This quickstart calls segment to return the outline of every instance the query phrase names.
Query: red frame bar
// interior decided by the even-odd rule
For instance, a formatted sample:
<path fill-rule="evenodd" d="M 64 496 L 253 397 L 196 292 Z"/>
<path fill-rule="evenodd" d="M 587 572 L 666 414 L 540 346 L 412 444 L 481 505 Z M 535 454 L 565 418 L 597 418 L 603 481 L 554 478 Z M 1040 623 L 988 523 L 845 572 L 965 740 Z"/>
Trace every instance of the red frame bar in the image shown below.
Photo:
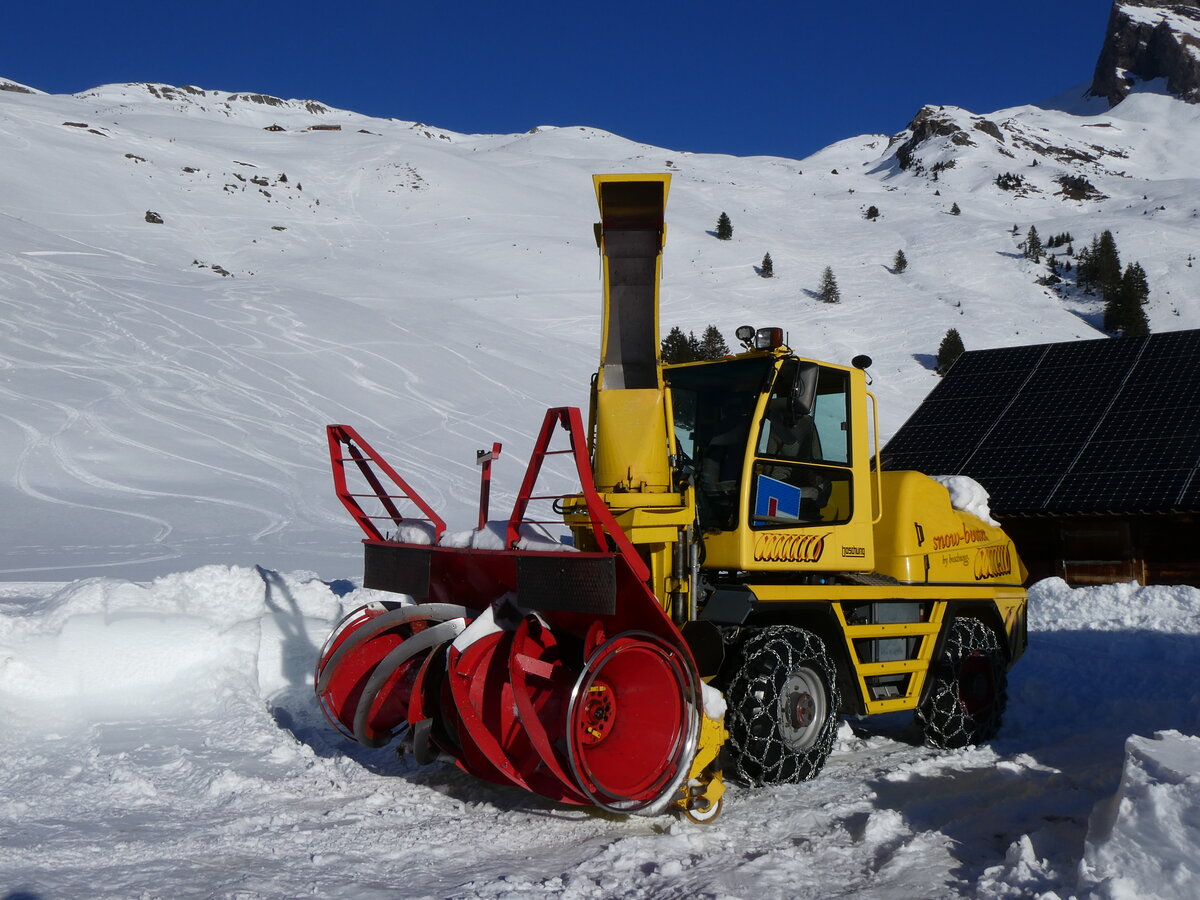
<path fill-rule="evenodd" d="M 520 539 L 519 526 L 525 519 L 526 510 L 531 499 L 548 499 L 533 496 L 533 491 L 545 457 L 549 455 L 570 453 L 576 468 L 594 535 L 600 549 L 607 546 L 605 535 L 612 541 L 617 551 L 624 557 L 639 581 L 647 581 L 650 576 L 649 568 L 633 546 L 596 490 L 594 484 L 585 431 L 579 409 L 574 406 L 547 409 L 521 488 L 506 528 L 506 548 L 515 549 Z M 557 427 L 565 429 L 571 446 L 566 450 L 550 450 L 549 446 Z"/>
<path fill-rule="evenodd" d="M 477 450 L 477 464 L 481 466 L 481 477 L 478 524 L 478 528 L 481 532 L 487 525 L 489 513 L 491 474 L 492 463 L 499 458 L 502 445 L 498 442 L 493 442 L 491 450 Z"/>
<path fill-rule="evenodd" d="M 331 464 L 336 493 L 342 503 L 370 540 L 387 541 L 375 523 L 374 519 L 389 519 L 399 528 L 406 519 L 393 501 L 397 499 L 410 500 L 423 513 L 423 517 L 409 517 L 415 519 L 429 521 L 435 528 L 434 543 L 440 539 L 446 528 L 445 522 L 420 496 L 350 425 L 328 425 L 327 432 Z M 363 509 L 357 498 L 372 495 L 352 493 L 348 487 L 345 469 L 346 462 L 353 462 L 386 511 L 388 516 L 370 516 Z M 388 477 L 400 490 L 401 494 L 393 494 L 387 491 L 375 468 Z M 348 456 L 343 454 L 342 448 L 344 444 Z"/>

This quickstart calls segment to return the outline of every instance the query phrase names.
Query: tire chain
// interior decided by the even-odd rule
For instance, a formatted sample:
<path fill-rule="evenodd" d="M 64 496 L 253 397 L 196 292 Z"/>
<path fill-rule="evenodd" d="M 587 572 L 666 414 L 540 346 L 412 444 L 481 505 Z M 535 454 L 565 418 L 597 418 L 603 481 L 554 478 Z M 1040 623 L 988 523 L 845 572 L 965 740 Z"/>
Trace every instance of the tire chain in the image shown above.
<path fill-rule="evenodd" d="M 955 749 L 983 742 L 994 736 L 999 730 L 1007 700 L 1007 677 L 1003 651 L 998 636 L 994 630 L 979 619 L 964 616 L 951 623 L 942 658 L 936 663 L 930 674 L 932 681 L 928 695 L 917 711 L 917 718 L 923 727 L 926 744 L 940 749 Z M 962 662 L 977 653 L 991 659 L 995 684 L 995 697 L 980 717 L 972 716 L 964 707 L 959 695 L 959 675 Z"/>
<path fill-rule="evenodd" d="M 840 703 L 835 666 L 820 638 L 808 631 L 791 626 L 770 626 L 754 633 L 744 641 L 740 649 L 740 663 L 728 685 L 731 765 L 727 768 L 732 778 L 747 785 L 794 783 L 811 779 L 818 774 L 831 750 L 836 733 Z M 819 674 L 827 689 L 827 719 L 815 745 L 805 750 L 792 750 L 783 742 L 778 729 L 778 696 L 789 673 L 801 666 L 807 666 Z"/>

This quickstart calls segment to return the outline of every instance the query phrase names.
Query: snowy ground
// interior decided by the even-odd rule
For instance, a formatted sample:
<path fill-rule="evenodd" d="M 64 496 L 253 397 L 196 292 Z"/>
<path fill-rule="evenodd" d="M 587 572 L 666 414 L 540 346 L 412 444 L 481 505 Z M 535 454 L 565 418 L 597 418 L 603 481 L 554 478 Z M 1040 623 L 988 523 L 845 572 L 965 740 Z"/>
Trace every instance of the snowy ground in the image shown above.
<path fill-rule="evenodd" d="M 556 806 L 520 791 L 485 785 L 440 764 L 423 768 L 343 741 L 322 721 L 311 694 L 310 670 L 321 641 L 341 612 L 365 599 L 351 584 L 250 568 L 208 567 L 142 584 L 96 578 L 62 585 L 9 584 L 0 589 L 0 857 L 0 889 L 31 897 L 333 897 L 590 898 L 1001 897 L 1194 898 L 1200 890 L 1200 738 L 1200 700 L 1193 679 L 1200 635 L 1200 589 L 1124 586 L 1074 590 L 1053 579 L 1032 590 L 1030 650 L 1013 671 L 1009 715 L 998 739 L 987 746 L 947 754 L 916 745 L 902 716 L 880 723 L 847 722 L 825 772 L 813 783 L 766 789 L 731 788 L 724 816 L 706 828 L 664 817 L 623 819 Z"/>

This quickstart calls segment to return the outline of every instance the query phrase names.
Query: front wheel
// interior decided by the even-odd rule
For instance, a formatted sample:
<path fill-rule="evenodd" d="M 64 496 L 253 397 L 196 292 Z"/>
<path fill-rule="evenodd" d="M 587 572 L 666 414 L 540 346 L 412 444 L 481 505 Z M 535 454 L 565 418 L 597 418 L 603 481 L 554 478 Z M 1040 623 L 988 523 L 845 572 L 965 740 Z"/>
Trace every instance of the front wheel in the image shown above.
<path fill-rule="evenodd" d="M 830 753 L 838 727 L 840 699 L 834 666 L 821 639 L 809 631 L 791 626 L 772 626 L 752 634 L 741 646 L 740 662 L 727 688 L 730 765 L 728 770 L 734 779 L 750 785 L 793 783 L 815 778 Z"/>
<path fill-rule="evenodd" d="M 1007 678 L 1006 655 L 996 631 L 980 620 L 972 618 L 958 618 L 951 623 L 942 656 L 930 672 L 931 684 L 926 698 L 917 711 L 917 717 L 923 727 L 925 743 L 941 749 L 955 749 L 983 742 L 998 734 L 1007 699 Z"/>

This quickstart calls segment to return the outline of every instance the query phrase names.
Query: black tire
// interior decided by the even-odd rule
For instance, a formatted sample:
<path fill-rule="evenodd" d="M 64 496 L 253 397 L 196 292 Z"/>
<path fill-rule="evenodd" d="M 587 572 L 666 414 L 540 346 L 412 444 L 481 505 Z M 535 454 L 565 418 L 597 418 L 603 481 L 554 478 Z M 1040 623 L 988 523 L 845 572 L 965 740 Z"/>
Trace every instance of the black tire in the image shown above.
<path fill-rule="evenodd" d="M 917 717 L 923 728 L 925 743 L 941 749 L 955 749 L 984 742 L 998 734 L 1007 701 L 1007 674 L 1006 655 L 997 632 L 978 618 L 959 618 L 951 623 L 942 654 L 930 673 L 931 682 L 926 698 L 917 710 Z"/>
<path fill-rule="evenodd" d="M 839 725 L 840 700 L 835 667 L 819 636 L 794 626 L 771 626 L 755 632 L 743 642 L 726 694 L 729 738 L 726 771 L 732 779 L 751 786 L 800 782 L 817 776 L 832 748 Z"/>

